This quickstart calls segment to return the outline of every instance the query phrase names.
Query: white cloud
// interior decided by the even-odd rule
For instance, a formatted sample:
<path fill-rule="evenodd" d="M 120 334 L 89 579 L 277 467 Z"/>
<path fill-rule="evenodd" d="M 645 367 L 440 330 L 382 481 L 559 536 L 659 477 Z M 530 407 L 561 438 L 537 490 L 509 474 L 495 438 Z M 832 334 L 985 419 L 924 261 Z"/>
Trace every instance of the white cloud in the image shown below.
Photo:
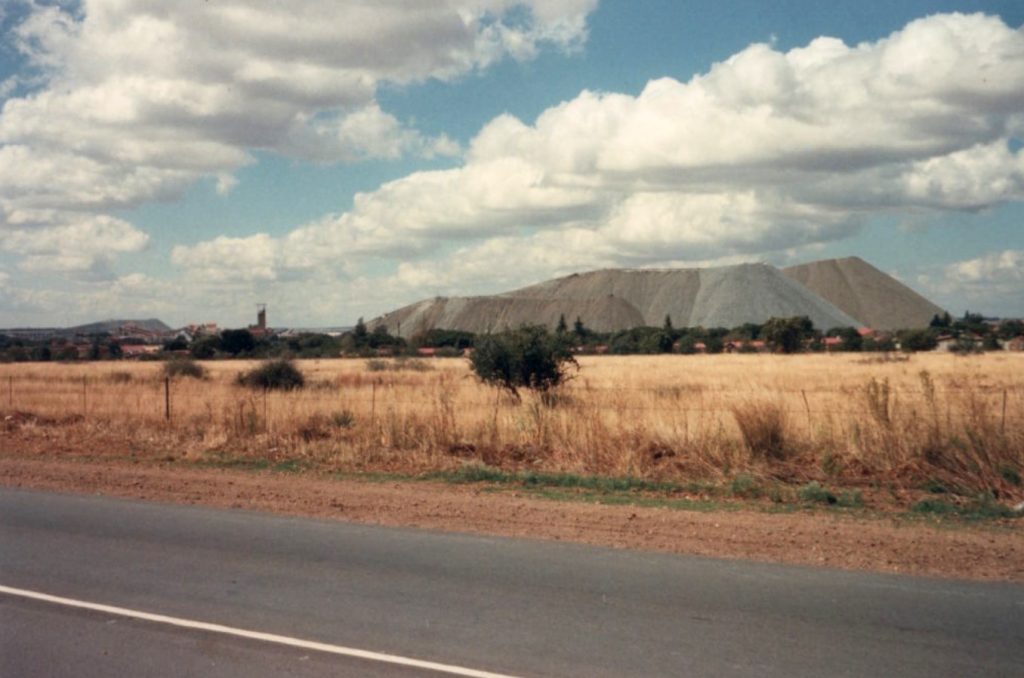
<path fill-rule="evenodd" d="M 981 256 L 952 263 L 943 267 L 938 267 L 918 277 L 918 283 L 938 298 L 949 302 L 944 305 L 951 309 L 969 309 L 973 311 L 986 313 L 999 312 L 1004 315 L 1024 317 L 1024 250 L 1007 249 L 988 253 Z"/>
<path fill-rule="evenodd" d="M 987 285 L 991 284 L 1016 286 L 1019 291 L 1024 295 L 1024 251 L 1016 250 L 1005 250 L 977 258 L 963 261 L 950 265 L 947 269 L 947 274 L 949 278 L 958 283 L 972 285 L 980 284 Z"/>
<path fill-rule="evenodd" d="M 16 228 L 18 215 L 45 210 L 69 220 L 49 227 L 81 222 L 110 211 L 175 197 L 201 176 L 215 177 L 218 193 L 227 193 L 235 185 L 234 172 L 252 160 L 252 150 L 266 150 L 317 162 L 457 154 L 460 149 L 448 136 L 426 137 L 380 108 L 375 96 L 380 85 L 454 78 L 507 57 L 528 58 L 544 45 L 571 51 L 586 37 L 586 18 L 597 0 L 357 0 L 349 2 L 242 0 L 167 3 L 162 0 L 84 0 L 80 3 L 27 3 L 28 14 L 10 33 L 13 45 L 42 80 L 32 93 L 6 100 L 0 113 L 0 229 Z"/>
<path fill-rule="evenodd" d="M 0 251 L 21 255 L 20 268 L 25 271 L 54 271 L 78 274 L 94 277 L 110 277 L 110 267 L 118 253 L 137 252 L 145 248 L 149 240 L 148 236 L 123 220 L 102 216 L 96 216 L 56 226 L 37 228 L 23 228 L 0 231 Z"/>
<path fill-rule="evenodd" d="M 850 236 L 869 217 L 884 214 L 915 220 L 952 210 L 975 211 L 1024 198 L 1024 128 L 1024 33 L 988 16 L 951 14 L 921 18 L 882 40 L 850 46 L 827 36 L 787 52 L 757 43 L 684 83 L 668 77 L 652 80 L 638 95 L 586 91 L 527 122 L 502 114 L 481 129 L 455 169 L 417 172 L 355 197 L 353 209 L 302 225 L 284 236 L 219 237 L 173 250 L 172 261 L 218 309 L 254 293 L 296 310 L 371 313 L 426 295 L 479 289 L 493 291 L 581 268 L 705 261 L 742 261 L 772 253 L 787 256 Z M 172 196 L 200 176 L 212 177 L 219 192 L 229 192 L 254 148 L 317 162 L 462 152 L 448 137 L 427 138 L 381 108 L 375 97 L 379 84 L 451 79 L 505 58 L 529 58 L 545 44 L 572 51 L 581 44 L 594 0 L 487 0 L 272 4 L 233 0 L 201 4 L 135 0 L 91 0 L 73 21 L 47 9 L 23 27 L 23 50 L 51 77 L 47 88 L 7 102 L 0 117 L 0 219 L 12 231 L 51 228 L 108 210 Z M 35 254 L 6 245 L 8 251 L 70 267 L 56 254 Z M 969 266 L 946 277 L 964 287 Z"/>
<path fill-rule="evenodd" d="M 277 280 L 279 273 L 279 249 L 276 242 L 266 234 L 259 234 L 244 238 L 232 238 L 221 236 L 211 241 L 201 243 L 193 247 L 177 246 L 172 250 L 171 257 L 173 263 L 201 275 L 204 280 L 225 283 Z M 224 267 L 224 262 L 231 262 L 230 268 Z"/>
<path fill-rule="evenodd" d="M 649 82 L 639 95 L 588 92 L 545 111 L 532 125 L 503 114 L 487 124 L 471 142 L 461 168 L 412 174 L 356 197 L 353 209 L 303 226 L 275 241 L 275 271 L 314 271 L 344 263 L 350 272 L 387 256 L 403 262 L 391 280 L 399 288 L 435 279 L 439 287 L 479 281 L 476 270 L 510 279 L 525 270 L 540 278 L 574 265 L 650 265 L 668 261 L 725 260 L 816 246 L 850 236 L 870 215 L 975 210 L 1024 198 L 1024 153 L 1010 151 L 1010 139 L 1024 137 L 1024 33 L 988 16 L 951 14 L 924 18 L 877 42 L 851 46 L 827 37 L 785 53 L 757 43 L 685 83 L 667 77 Z M 212 266 L 231 266 L 223 259 L 210 259 Z"/>

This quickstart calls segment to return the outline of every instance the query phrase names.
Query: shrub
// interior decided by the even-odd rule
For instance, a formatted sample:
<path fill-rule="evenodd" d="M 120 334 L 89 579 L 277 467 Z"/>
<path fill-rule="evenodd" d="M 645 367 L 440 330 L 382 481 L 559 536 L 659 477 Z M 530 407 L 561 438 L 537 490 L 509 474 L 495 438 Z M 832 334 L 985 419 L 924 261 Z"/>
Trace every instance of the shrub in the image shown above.
<path fill-rule="evenodd" d="M 565 335 L 551 334 L 542 326 L 525 326 L 517 330 L 478 338 L 475 349 L 470 358 L 472 369 L 484 383 L 506 390 L 516 399 L 520 399 L 519 388 L 527 388 L 545 394 L 565 381 L 568 377 L 569 367 L 579 367 L 571 353 L 570 343 Z"/>
<path fill-rule="evenodd" d="M 283 359 L 264 361 L 260 366 L 238 375 L 238 384 L 256 389 L 285 390 L 301 389 L 305 384 L 305 379 L 301 372 L 291 361 Z"/>
<path fill-rule="evenodd" d="M 175 359 L 164 363 L 163 368 L 164 375 L 169 378 L 188 377 L 186 378 L 203 379 L 206 377 L 206 371 L 204 367 L 198 363 L 190 359 Z"/>
<path fill-rule="evenodd" d="M 787 436 L 788 423 L 785 410 L 777 404 L 766 402 L 754 402 L 732 407 L 732 413 L 739 427 L 746 445 L 753 458 L 783 460 L 789 452 Z"/>

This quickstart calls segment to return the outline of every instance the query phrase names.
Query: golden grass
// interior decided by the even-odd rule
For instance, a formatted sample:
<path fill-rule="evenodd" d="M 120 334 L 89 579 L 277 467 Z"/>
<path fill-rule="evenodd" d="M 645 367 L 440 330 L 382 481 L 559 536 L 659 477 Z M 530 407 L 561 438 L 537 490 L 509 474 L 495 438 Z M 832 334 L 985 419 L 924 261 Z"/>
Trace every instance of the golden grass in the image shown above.
<path fill-rule="evenodd" d="M 362 360 L 300 361 L 308 386 L 295 392 L 253 392 L 235 384 L 236 374 L 253 366 L 245 361 L 207 362 L 207 380 L 177 379 L 171 383 L 171 420 L 165 420 L 165 389 L 161 363 L 0 364 L 0 412 L 8 419 L 7 434 L 31 425 L 67 447 L 77 446 L 94 454 L 166 454 L 198 460 L 221 456 L 304 461 L 321 468 L 418 472 L 478 461 L 501 467 L 681 480 L 728 478 L 742 471 L 793 480 L 825 479 L 839 484 L 884 483 L 908 488 L 930 480 L 974 490 L 994 490 L 1002 497 L 1020 497 L 1019 477 L 1024 473 L 1024 353 L 962 357 L 921 353 L 905 361 L 881 361 L 868 355 L 583 357 L 578 375 L 561 392 L 554 407 L 527 396 L 520 406 L 473 378 L 464 359 L 432 359 L 430 370 L 370 370 Z"/>

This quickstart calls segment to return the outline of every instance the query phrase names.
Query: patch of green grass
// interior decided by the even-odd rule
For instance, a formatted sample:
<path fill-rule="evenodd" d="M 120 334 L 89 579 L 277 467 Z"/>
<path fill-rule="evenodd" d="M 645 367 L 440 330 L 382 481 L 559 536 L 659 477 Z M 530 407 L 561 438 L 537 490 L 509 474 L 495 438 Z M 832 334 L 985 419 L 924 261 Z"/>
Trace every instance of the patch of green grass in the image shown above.
<path fill-rule="evenodd" d="M 455 484 L 483 482 L 516 485 L 528 488 L 548 487 L 582 489 L 608 493 L 631 492 L 648 492 L 671 493 L 705 491 L 711 486 L 695 483 L 684 485 L 678 483 L 646 480 L 632 477 L 610 477 L 534 471 L 511 472 L 480 464 L 469 464 L 454 470 L 440 471 L 426 474 L 420 477 L 427 480 L 439 480 Z"/>
<path fill-rule="evenodd" d="M 297 473 L 306 470 L 310 467 L 307 461 L 295 459 L 289 459 L 275 463 L 271 468 L 272 472 L 289 473 Z"/>
<path fill-rule="evenodd" d="M 991 493 L 986 492 L 978 495 L 972 500 L 964 504 L 959 504 L 939 499 L 928 499 L 917 502 L 910 509 L 911 513 L 928 515 L 938 517 L 952 517 L 970 520 L 1019 518 L 1023 515 L 1004 505 L 996 502 Z"/>
<path fill-rule="evenodd" d="M 763 494 L 763 490 L 755 477 L 745 473 L 740 473 L 735 476 L 730 483 L 729 490 L 732 496 L 753 499 L 760 498 Z"/>
<path fill-rule="evenodd" d="M 744 508 L 740 505 L 718 502 L 711 500 L 706 500 L 614 494 L 604 494 L 592 492 L 567 492 L 548 488 L 531 490 L 531 496 L 557 501 L 571 501 L 609 505 L 626 505 L 644 507 L 666 508 L 674 510 L 681 510 L 707 512 L 714 511 L 735 511 Z"/>
<path fill-rule="evenodd" d="M 194 463 L 198 466 L 228 469 L 255 471 L 269 471 L 281 473 L 298 473 L 310 469 L 310 464 L 304 460 L 290 459 L 274 462 L 265 458 L 253 458 L 228 456 L 221 454 L 217 454 Z"/>
<path fill-rule="evenodd" d="M 797 495 L 801 502 L 813 504 L 822 504 L 846 508 L 857 508 L 863 506 L 862 494 L 857 490 L 836 493 L 823 486 L 815 480 L 799 488 Z"/>

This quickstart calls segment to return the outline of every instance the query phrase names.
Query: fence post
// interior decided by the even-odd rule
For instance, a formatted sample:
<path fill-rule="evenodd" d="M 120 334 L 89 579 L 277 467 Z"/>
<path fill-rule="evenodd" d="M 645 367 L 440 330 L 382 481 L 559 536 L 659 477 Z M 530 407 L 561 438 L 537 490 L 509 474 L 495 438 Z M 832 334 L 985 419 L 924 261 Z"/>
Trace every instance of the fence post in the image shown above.
<path fill-rule="evenodd" d="M 165 420 L 170 422 L 171 418 L 170 386 L 170 377 L 166 375 L 165 380 Z"/>
<path fill-rule="evenodd" d="M 87 415 L 87 376 L 83 376 L 82 400 L 83 406 L 82 404 L 83 415 L 84 419 Z"/>
<path fill-rule="evenodd" d="M 9 407 L 13 412 L 13 374 L 9 378 Z"/>
<path fill-rule="evenodd" d="M 267 392 L 268 390 L 266 386 L 264 386 L 263 391 L 263 411 L 264 429 L 264 433 L 268 433 L 269 429 L 269 425 L 267 415 L 268 415 L 267 402 Z"/>
<path fill-rule="evenodd" d="M 1005 435 L 1006 414 L 1007 406 L 1007 390 L 1005 387 L 1003 390 L 1002 408 L 1001 425 L 1001 434 Z"/>

